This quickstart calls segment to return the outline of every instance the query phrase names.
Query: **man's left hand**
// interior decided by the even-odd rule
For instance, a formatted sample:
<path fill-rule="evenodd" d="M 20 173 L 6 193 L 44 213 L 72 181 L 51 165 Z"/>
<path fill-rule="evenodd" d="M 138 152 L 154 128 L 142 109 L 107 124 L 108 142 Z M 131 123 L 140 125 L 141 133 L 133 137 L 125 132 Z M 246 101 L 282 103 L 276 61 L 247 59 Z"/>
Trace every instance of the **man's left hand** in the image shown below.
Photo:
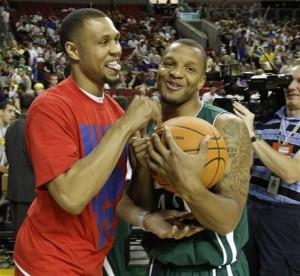
<path fill-rule="evenodd" d="M 147 216 L 147 217 L 144 221 L 144 225 L 146 229 L 156 235 L 161 239 L 165 239 L 169 238 L 178 239 L 189 237 L 199 232 L 204 230 L 205 228 L 201 226 L 189 225 L 184 224 L 183 221 L 186 218 L 190 218 L 191 214 L 186 212 L 182 212 L 174 210 L 162 210 L 153 213 Z"/>

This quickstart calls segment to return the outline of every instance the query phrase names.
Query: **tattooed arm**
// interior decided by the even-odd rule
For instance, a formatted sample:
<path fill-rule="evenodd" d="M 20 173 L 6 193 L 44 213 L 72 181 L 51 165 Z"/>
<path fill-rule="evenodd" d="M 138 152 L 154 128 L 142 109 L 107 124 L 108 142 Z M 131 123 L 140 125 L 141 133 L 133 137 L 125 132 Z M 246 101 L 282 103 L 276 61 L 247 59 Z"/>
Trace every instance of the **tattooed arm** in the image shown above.
<path fill-rule="evenodd" d="M 239 222 L 241 216 L 247 199 L 250 175 L 251 157 L 251 148 L 249 136 L 245 124 L 235 116 L 227 114 L 223 114 L 217 120 L 215 126 L 219 131 L 223 137 L 226 143 L 229 156 L 229 160 L 224 177 L 214 188 L 212 192 L 205 189 L 200 189 L 198 193 L 194 193 L 181 194 L 191 209 L 194 216 L 206 227 L 219 233 L 224 234 L 231 232 Z"/>

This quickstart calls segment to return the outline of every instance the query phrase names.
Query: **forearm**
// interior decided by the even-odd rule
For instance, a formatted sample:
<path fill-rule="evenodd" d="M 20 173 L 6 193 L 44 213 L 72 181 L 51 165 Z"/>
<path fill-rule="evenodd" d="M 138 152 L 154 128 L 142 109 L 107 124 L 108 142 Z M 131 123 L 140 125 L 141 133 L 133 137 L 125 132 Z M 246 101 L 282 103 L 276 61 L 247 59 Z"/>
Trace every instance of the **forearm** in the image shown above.
<path fill-rule="evenodd" d="M 135 204 L 129 197 L 126 193 L 125 193 L 122 198 L 118 205 L 116 210 L 119 217 L 131 224 L 141 227 L 144 227 L 143 222 L 141 218 L 141 214 L 146 211 L 146 210 L 136 205 Z"/>
<path fill-rule="evenodd" d="M 291 158 L 278 152 L 271 147 L 263 140 L 259 140 L 251 144 L 253 148 L 258 157 L 267 168 L 286 182 L 291 184 L 299 180 L 300 180 L 300 163 L 299 158 Z"/>
<path fill-rule="evenodd" d="M 186 201 L 201 223 L 209 229 L 213 230 L 221 234 L 225 234 L 231 232 L 239 222 L 241 216 L 248 196 L 250 172 L 251 160 L 251 148 L 249 136 L 245 124 L 235 117 L 229 115 L 225 115 L 219 117 L 215 124 L 225 141 L 229 158 L 226 168 L 224 176 L 214 187 L 211 192 L 204 187 L 196 184 L 194 190 L 200 192 L 190 193 Z M 194 182 L 190 184 L 197 183 L 197 179 L 194 179 Z"/>
<path fill-rule="evenodd" d="M 139 167 L 134 170 L 131 182 L 128 190 L 128 194 L 133 201 L 140 206 L 148 210 L 153 210 L 153 183 L 151 175 L 149 169 L 146 167 Z"/>
<path fill-rule="evenodd" d="M 265 166 L 269 168 L 272 172 L 276 174 L 282 179 L 288 183 L 293 183 L 300 179 L 300 171 L 299 169 L 300 165 L 300 161 L 299 154 L 297 154 L 292 158 L 280 153 L 267 144 L 264 140 L 257 140 L 252 143 L 252 147 L 255 153 Z M 246 123 L 249 135 L 252 137 L 255 135 L 254 124 L 254 114 L 238 102 L 233 103 L 235 113 Z"/>
<path fill-rule="evenodd" d="M 68 212 L 79 214 L 84 209 L 87 204 L 101 189 L 111 174 L 119 159 L 124 149 L 126 143 L 130 136 L 131 132 L 129 126 L 121 119 L 115 123 L 113 127 L 109 129 L 103 137 L 101 141 L 90 154 L 83 158 L 76 161 L 67 172 L 63 173 L 47 185 L 50 192 L 59 205 Z"/>
<path fill-rule="evenodd" d="M 194 217 L 206 228 L 221 234 L 226 234 L 230 232 L 235 228 L 239 221 L 241 216 L 246 199 L 244 201 L 242 204 L 229 196 L 227 197 L 215 193 L 204 188 L 199 192 L 195 192 L 188 195 L 183 195 L 183 198 L 191 210 Z"/>

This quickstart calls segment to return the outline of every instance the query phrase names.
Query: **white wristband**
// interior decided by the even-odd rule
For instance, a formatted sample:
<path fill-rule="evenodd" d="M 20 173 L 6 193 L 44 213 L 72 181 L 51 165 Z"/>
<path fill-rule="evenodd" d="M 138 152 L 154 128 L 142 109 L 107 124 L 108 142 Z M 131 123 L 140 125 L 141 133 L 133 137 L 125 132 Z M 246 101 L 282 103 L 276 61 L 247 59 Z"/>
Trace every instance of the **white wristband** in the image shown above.
<path fill-rule="evenodd" d="M 147 216 L 151 214 L 151 212 L 146 210 L 141 212 L 140 213 L 138 217 L 138 226 L 142 228 L 145 231 L 147 231 L 144 226 L 144 221 Z"/>

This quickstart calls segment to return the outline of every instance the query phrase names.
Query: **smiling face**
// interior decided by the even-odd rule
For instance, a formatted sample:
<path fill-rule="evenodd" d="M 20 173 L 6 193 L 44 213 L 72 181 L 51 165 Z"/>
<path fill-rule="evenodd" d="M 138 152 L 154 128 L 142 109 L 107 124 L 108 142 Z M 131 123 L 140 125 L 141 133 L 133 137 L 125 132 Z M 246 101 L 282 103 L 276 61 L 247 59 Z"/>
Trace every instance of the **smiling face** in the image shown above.
<path fill-rule="evenodd" d="M 95 85 L 103 87 L 104 83 L 111 83 L 119 80 L 119 75 L 120 67 L 119 62 L 121 54 L 121 47 L 119 43 L 119 34 L 111 20 L 107 17 L 100 17 L 98 18 L 90 18 L 85 20 L 77 38 L 72 42 L 70 41 L 66 42 L 66 50 L 72 61 L 73 68 L 76 73 L 79 84 L 81 86 L 80 82 L 85 83 L 82 88 Z"/>
<path fill-rule="evenodd" d="M 291 71 L 293 78 L 293 80 L 288 87 L 285 92 L 286 105 L 288 112 L 290 112 L 295 116 L 300 116 L 300 67 L 299 65 L 295 67 L 291 70 Z"/>
<path fill-rule="evenodd" d="M 203 69 L 204 57 L 200 49 L 192 46 L 175 42 L 168 49 L 162 59 L 158 73 L 158 86 L 161 96 L 162 101 L 168 104 L 176 105 L 180 105 L 199 98 L 199 89 L 204 85 L 205 79 L 205 73 Z"/>

